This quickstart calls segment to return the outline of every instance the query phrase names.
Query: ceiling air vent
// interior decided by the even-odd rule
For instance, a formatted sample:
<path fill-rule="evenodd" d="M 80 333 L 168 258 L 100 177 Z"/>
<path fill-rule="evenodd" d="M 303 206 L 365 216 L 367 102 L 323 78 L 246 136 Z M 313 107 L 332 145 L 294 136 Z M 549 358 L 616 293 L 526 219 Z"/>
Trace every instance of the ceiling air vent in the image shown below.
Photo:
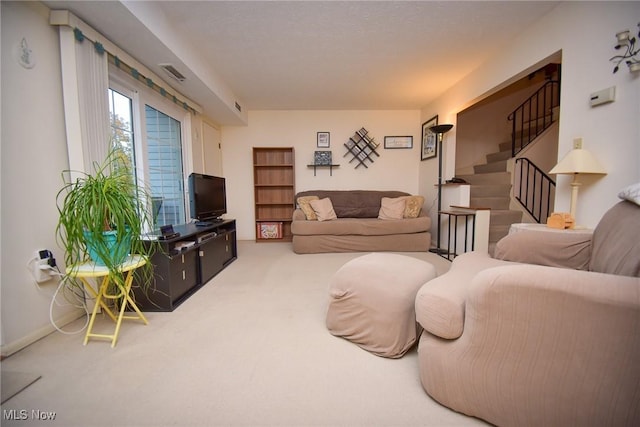
<path fill-rule="evenodd" d="M 176 69 L 173 65 L 169 64 L 160 64 L 158 65 L 166 71 L 169 75 L 180 82 L 186 81 L 186 77 Z"/>

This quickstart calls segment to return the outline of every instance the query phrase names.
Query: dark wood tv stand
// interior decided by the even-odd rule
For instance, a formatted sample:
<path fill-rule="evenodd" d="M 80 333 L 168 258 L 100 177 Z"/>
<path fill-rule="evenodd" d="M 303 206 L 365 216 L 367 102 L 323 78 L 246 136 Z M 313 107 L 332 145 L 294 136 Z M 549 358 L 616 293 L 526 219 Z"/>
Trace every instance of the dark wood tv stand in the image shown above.
<path fill-rule="evenodd" d="M 212 278 L 237 258 L 236 221 L 232 219 L 211 221 L 211 225 L 203 226 L 197 226 L 193 223 L 174 226 L 174 231 L 180 235 L 166 240 L 160 240 L 160 249 L 150 258 L 154 268 L 154 280 L 145 292 L 138 286 L 133 287 L 136 303 L 142 311 L 172 311 L 208 282 Z"/>

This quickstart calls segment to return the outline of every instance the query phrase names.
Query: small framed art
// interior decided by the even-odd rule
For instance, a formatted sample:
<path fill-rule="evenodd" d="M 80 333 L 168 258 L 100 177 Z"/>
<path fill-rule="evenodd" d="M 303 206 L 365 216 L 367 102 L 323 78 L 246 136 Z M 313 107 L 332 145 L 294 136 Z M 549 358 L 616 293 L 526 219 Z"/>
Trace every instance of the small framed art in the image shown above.
<path fill-rule="evenodd" d="M 330 132 L 317 132 L 317 147 L 320 148 L 329 148 L 330 146 Z"/>
<path fill-rule="evenodd" d="M 411 149 L 413 146 L 413 136 L 384 136 L 384 149 Z"/>
<path fill-rule="evenodd" d="M 282 239 L 282 230 L 283 222 L 261 222 L 257 224 L 257 229 L 258 239 Z"/>
<path fill-rule="evenodd" d="M 431 131 L 430 128 L 438 124 L 438 117 L 437 115 L 422 124 L 422 133 L 421 156 L 421 160 L 423 161 L 437 156 L 436 134 Z"/>

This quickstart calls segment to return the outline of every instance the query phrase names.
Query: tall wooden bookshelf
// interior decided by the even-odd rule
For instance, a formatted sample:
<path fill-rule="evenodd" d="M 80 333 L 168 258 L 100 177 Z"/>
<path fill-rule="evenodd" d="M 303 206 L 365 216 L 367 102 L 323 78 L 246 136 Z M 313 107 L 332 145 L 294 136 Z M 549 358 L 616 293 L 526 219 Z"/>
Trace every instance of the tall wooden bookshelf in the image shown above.
<path fill-rule="evenodd" d="M 263 242 L 291 241 L 292 237 L 291 230 L 292 215 L 295 208 L 295 202 L 294 147 L 253 147 L 254 194 L 256 233 L 256 241 Z"/>

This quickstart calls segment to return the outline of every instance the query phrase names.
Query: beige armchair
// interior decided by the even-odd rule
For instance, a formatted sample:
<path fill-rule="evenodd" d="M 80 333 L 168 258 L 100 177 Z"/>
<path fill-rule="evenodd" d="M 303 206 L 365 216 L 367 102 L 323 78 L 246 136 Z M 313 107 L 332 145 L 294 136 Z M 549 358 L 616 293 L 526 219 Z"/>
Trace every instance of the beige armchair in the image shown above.
<path fill-rule="evenodd" d="M 424 329 L 418 347 L 420 376 L 423 387 L 432 398 L 456 411 L 483 419 L 499 426 L 640 425 L 640 206 L 624 200 L 614 206 L 602 219 L 591 237 L 582 233 L 548 233 L 520 232 L 509 235 L 497 244 L 496 259 L 482 253 L 467 253 L 455 259 L 449 272 L 425 284 L 416 296 L 416 319 Z"/>

